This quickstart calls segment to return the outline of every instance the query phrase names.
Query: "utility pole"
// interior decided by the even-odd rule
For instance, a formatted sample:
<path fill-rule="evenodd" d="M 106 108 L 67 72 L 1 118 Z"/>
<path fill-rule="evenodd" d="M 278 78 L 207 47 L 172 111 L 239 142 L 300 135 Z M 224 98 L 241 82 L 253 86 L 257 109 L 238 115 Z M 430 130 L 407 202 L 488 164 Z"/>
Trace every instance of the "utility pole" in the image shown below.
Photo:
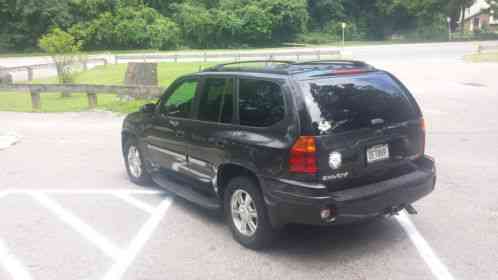
<path fill-rule="evenodd" d="M 452 39 L 452 35 L 451 24 L 451 18 L 449 17 L 447 17 L 448 27 L 448 31 L 449 41 L 453 40 Z"/>

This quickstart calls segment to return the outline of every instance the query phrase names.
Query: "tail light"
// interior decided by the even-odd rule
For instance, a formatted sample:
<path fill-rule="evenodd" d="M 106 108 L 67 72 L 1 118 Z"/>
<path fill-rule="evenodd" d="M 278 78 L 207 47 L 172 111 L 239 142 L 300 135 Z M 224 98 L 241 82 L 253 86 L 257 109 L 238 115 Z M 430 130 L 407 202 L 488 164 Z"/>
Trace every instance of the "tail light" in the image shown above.
<path fill-rule="evenodd" d="M 315 137 L 309 136 L 300 136 L 293 146 L 290 151 L 289 164 L 289 171 L 293 173 L 297 173 L 316 174 L 318 170 L 317 163 L 316 152 L 316 148 Z"/>
<path fill-rule="evenodd" d="M 424 131 L 425 133 L 426 129 L 426 123 L 424 118 L 421 118 L 420 122 L 420 126 L 423 132 Z"/>

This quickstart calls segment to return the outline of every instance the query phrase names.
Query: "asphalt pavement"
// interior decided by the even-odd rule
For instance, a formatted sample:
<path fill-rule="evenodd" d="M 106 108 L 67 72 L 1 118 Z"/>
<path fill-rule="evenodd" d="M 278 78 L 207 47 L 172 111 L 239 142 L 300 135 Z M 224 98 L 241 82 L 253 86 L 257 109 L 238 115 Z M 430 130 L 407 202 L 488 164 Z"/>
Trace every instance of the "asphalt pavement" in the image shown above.
<path fill-rule="evenodd" d="M 92 112 L 49 114 L 0 112 L 0 135 L 17 135 L 18 142 L 0 151 L 0 279 L 102 279 L 106 280 L 125 279 L 352 279 L 470 279 L 491 280 L 498 279 L 498 174 L 498 82 L 496 78 L 498 64 L 467 64 L 449 57 L 440 62 L 379 59 L 373 65 L 392 71 L 409 87 L 422 107 L 428 126 L 427 153 L 437 158 L 438 180 L 435 192 L 414 205 L 419 212 L 416 216 L 402 215 L 357 225 L 328 228 L 293 226 L 286 228 L 272 249 L 261 252 L 248 251 L 232 240 L 229 230 L 221 218 L 153 186 L 141 187 L 128 182 L 120 149 L 120 128 L 123 117 L 107 112 Z"/>

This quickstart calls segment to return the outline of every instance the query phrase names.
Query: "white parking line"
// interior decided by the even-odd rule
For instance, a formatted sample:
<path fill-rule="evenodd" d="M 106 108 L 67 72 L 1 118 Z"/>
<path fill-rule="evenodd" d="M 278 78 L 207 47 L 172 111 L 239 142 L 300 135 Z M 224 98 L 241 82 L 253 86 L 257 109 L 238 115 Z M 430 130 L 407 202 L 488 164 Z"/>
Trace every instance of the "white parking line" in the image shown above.
<path fill-rule="evenodd" d="M 453 276 L 452 276 L 447 268 L 438 257 L 432 249 L 428 243 L 419 232 L 415 226 L 406 213 L 402 210 L 396 218 L 413 243 L 417 249 L 420 255 L 424 260 L 429 267 L 434 276 L 439 280 L 454 280 Z"/>
<path fill-rule="evenodd" d="M 53 212 L 58 217 L 64 222 L 70 226 L 76 231 L 89 241 L 95 245 L 105 253 L 105 254 L 113 259 L 117 259 L 124 251 L 120 249 L 105 237 L 96 231 L 82 220 L 67 210 L 66 210 L 59 204 L 55 201 L 49 198 L 46 194 L 42 193 L 32 193 L 32 197 L 36 200 L 42 205 Z"/>
<path fill-rule="evenodd" d="M 61 195 L 68 194 L 82 194 L 80 195 L 87 194 L 89 195 L 94 194 L 161 194 L 165 192 L 161 190 L 148 190 L 126 189 L 78 189 L 74 190 L 56 189 L 21 189 L 19 190 L 9 190 L 6 192 L 13 194 L 63 194 Z"/>
<path fill-rule="evenodd" d="M 139 232 L 133 240 L 128 248 L 124 253 L 105 275 L 103 280 L 117 280 L 121 279 L 124 274 L 135 258 L 152 234 L 157 226 L 158 226 L 167 209 L 168 209 L 172 202 L 172 198 L 165 198 L 157 208 L 155 208 L 154 212 L 146 223 L 142 227 Z"/>
<path fill-rule="evenodd" d="M 155 209 L 151 206 L 127 194 L 120 193 L 116 193 L 115 196 L 132 205 L 141 210 L 146 212 L 150 214 L 153 214 Z"/>
<path fill-rule="evenodd" d="M 1 198 L 9 194 L 11 192 L 7 191 L 1 191 L 0 194 L 0 198 Z"/>
<path fill-rule="evenodd" d="M 32 278 L 30 274 L 17 258 L 9 252 L 4 242 L 0 238 L 0 263 L 11 276 L 15 280 L 31 280 Z"/>

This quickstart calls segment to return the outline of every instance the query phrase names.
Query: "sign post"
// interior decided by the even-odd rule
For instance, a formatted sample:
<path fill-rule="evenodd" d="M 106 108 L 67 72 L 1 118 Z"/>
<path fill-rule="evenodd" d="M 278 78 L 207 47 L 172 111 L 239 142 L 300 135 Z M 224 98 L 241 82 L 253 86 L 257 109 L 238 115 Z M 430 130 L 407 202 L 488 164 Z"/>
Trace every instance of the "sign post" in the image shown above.
<path fill-rule="evenodd" d="M 342 24 L 342 46 L 344 49 L 345 45 L 345 34 L 346 24 L 344 21 Z"/>

